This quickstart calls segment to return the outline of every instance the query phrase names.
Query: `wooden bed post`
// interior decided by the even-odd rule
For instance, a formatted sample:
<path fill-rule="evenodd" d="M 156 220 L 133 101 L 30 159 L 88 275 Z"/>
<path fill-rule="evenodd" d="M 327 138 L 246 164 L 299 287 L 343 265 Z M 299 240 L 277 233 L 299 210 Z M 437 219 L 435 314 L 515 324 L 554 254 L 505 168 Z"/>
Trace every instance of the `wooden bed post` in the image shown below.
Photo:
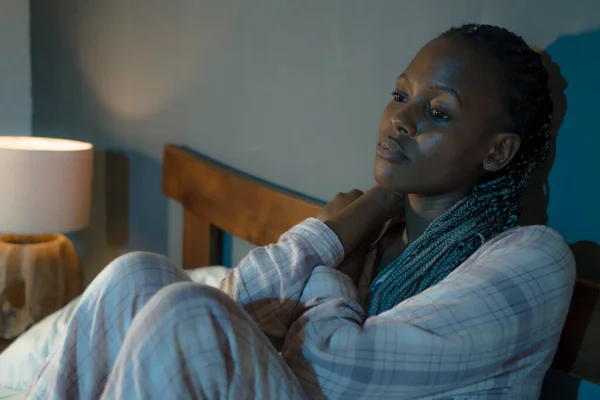
<path fill-rule="evenodd" d="M 183 231 L 183 269 L 195 268 L 200 266 L 219 265 L 222 263 L 222 231 L 210 224 L 209 220 L 196 216 L 191 210 L 184 210 Z"/>

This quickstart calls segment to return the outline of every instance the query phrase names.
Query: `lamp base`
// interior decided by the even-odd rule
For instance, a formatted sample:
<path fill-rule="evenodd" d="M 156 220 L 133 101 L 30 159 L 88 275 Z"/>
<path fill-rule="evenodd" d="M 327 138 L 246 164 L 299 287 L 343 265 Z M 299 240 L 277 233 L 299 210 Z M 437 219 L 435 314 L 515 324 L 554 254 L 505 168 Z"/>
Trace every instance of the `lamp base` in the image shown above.
<path fill-rule="evenodd" d="M 49 235 L 0 235 L 0 338 L 11 339 L 22 333 L 31 325 L 65 305 L 71 300 L 81 293 L 82 288 L 80 267 L 76 252 L 72 243 L 66 236 L 59 234 Z"/>

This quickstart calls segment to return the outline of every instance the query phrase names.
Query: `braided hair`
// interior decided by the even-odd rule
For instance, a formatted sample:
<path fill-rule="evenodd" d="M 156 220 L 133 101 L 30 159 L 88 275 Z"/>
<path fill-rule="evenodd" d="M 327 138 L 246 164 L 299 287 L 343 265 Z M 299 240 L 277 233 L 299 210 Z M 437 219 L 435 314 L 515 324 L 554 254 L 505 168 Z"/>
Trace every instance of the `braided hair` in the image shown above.
<path fill-rule="evenodd" d="M 541 56 L 529 47 L 521 37 L 503 28 L 487 25 L 468 24 L 443 32 L 440 37 L 462 39 L 495 59 L 500 69 L 500 76 L 502 101 L 510 119 L 510 131 L 520 135 L 521 145 L 516 155 L 506 168 L 497 173 L 490 173 L 465 197 L 431 223 L 424 233 L 400 256 L 384 269 L 370 286 L 367 310 L 369 315 L 375 315 L 390 309 L 402 301 L 417 294 L 442 280 L 457 267 L 464 262 L 488 240 L 516 226 L 521 212 L 520 203 L 533 169 L 544 161 L 549 151 L 551 142 L 551 120 L 553 109 L 548 82 L 548 73 L 542 63 Z"/>

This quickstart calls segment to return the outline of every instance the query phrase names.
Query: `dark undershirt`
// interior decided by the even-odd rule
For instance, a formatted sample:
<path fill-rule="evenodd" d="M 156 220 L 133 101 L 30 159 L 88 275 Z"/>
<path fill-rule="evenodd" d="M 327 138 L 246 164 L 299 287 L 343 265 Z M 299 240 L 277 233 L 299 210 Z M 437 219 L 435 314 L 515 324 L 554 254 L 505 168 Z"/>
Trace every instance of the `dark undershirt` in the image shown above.
<path fill-rule="evenodd" d="M 390 264 L 402 254 L 407 247 L 403 237 L 405 229 L 405 224 L 399 224 L 390 228 L 382 237 L 377 245 L 377 253 L 373 269 L 372 280 L 374 280 L 384 268 Z"/>

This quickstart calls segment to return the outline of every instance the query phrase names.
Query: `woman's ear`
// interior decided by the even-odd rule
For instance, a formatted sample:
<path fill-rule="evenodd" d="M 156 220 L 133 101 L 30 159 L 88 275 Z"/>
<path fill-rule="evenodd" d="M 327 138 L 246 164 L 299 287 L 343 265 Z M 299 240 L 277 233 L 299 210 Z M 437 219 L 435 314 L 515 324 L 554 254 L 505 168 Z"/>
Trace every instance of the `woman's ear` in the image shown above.
<path fill-rule="evenodd" d="M 483 161 L 483 167 L 485 171 L 492 172 L 498 171 L 506 167 L 516 154 L 520 147 L 520 136 L 514 133 L 496 133 L 491 142 L 490 150 Z"/>

